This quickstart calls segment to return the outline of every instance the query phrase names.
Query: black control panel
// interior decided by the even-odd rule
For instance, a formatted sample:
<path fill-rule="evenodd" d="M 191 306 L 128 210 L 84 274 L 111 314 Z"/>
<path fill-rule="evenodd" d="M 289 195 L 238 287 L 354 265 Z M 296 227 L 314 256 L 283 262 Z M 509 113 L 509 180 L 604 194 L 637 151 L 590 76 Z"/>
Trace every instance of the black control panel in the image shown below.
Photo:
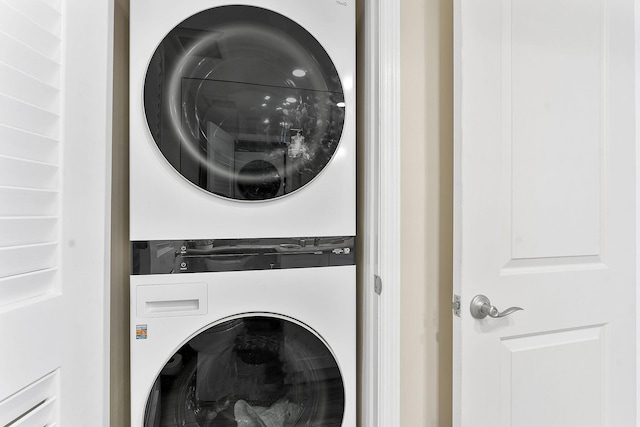
<path fill-rule="evenodd" d="M 355 265 L 355 236 L 341 236 L 336 237 L 267 238 L 257 239 L 166 240 L 146 241 L 131 241 L 131 274 L 135 275 L 235 271 L 279 269 Z"/>

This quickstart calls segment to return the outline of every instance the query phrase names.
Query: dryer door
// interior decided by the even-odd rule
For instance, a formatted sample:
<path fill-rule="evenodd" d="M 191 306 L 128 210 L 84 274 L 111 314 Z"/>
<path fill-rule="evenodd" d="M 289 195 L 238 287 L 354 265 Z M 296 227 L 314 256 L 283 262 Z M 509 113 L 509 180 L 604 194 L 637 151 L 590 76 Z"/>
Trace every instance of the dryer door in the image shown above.
<path fill-rule="evenodd" d="M 149 64 L 144 85 L 144 106 L 150 133 L 161 152 L 175 170 L 195 185 L 215 195 L 236 200 L 266 200 L 292 193 L 312 181 L 327 165 L 336 151 L 341 137 L 345 115 L 345 105 L 343 91 L 338 73 L 328 54 L 314 37 L 297 23 L 273 11 L 252 6 L 222 6 L 201 12 L 187 19 L 170 31 L 157 48 Z"/>
<path fill-rule="evenodd" d="M 335 358 L 325 342 L 313 332 L 300 324 L 282 318 L 262 316 L 251 316 L 234 319 L 214 325 L 192 338 L 173 355 L 159 375 L 149 395 L 144 427 L 170 425 L 210 427 L 227 426 L 257 426 L 282 427 L 315 425 L 341 427 L 345 404 L 342 376 Z"/>

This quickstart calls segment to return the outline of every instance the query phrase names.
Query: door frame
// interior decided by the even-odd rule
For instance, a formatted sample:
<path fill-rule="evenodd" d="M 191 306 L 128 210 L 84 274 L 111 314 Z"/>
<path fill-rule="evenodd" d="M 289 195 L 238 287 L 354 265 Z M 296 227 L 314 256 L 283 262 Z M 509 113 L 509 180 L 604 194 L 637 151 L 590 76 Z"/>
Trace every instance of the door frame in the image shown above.
<path fill-rule="evenodd" d="M 361 385 L 362 395 L 361 426 L 400 426 L 400 354 L 399 350 L 400 316 L 400 208 L 400 147 L 380 144 L 383 140 L 400 141 L 400 2 L 396 0 L 362 0 L 364 11 L 364 55 L 363 67 L 365 84 L 361 86 L 364 91 L 364 136 L 360 138 L 368 143 L 361 145 L 364 155 L 362 159 L 363 195 L 362 211 L 363 222 L 359 230 L 363 236 L 362 274 L 363 292 L 363 354 L 361 358 L 363 362 Z M 640 70 L 640 8 L 635 8 L 636 31 L 636 68 Z M 384 291 L 379 297 L 373 292 L 375 274 L 384 278 Z M 640 169 L 640 132 L 636 134 L 636 162 Z M 635 87 L 636 105 L 640 105 L 640 77 Z M 640 174 L 637 175 L 638 209 L 640 213 Z M 637 365 L 640 366 L 640 339 L 637 339 Z M 636 234 L 640 246 L 640 216 L 638 216 Z M 460 12 L 455 1 L 454 6 L 454 21 Z M 640 396 L 640 371 L 638 371 L 637 389 Z M 640 117 L 636 117 L 637 129 L 640 129 Z M 637 306 L 640 307 L 640 291 L 637 295 Z M 640 317 L 637 318 L 637 331 L 640 331 Z M 381 123 L 380 117 L 388 118 Z M 640 278 L 640 263 L 637 267 Z"/>
<path fill-rule="evenodd" d="M 396 0 L 368 0 L 364 3 L 364 57 L 362 70 L 364 74 L 363 95 L 364 134 L 361 138 L 363 189 L 362 211 L 364 219 L 359 231 L 363 237 L 362 278 L 363 363 L 361 386 L 362 394 L 361 425 L 369 427 L 400 427 L 400 187 L 400 2 Z M 376 277 L 380 278 L 381 292 L 376 294 Z"/>

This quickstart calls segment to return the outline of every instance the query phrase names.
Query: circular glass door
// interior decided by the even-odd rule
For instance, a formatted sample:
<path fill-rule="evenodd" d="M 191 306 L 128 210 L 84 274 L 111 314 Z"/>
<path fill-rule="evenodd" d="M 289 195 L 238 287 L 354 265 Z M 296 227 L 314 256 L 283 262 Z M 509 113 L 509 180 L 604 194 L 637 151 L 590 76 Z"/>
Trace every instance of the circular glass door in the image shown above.
<path fill-rule="evenodd" d="M 324 342 L 308 329 L 285 319 L 262 316 L 252 316 L 227 321 L 213 326 L 193 338 L 177 351 L 162 370 L 149 394 L 143 427 L 178 426 L 209 427 L 267 426 L 272 427 L 313 426 L 341 427 L 344 410 L 344 386 L 336 360 Z"/>
<path fill-rule="evenodd" d="M 329 56 L 316 39 L 295 22 L 277 13 L 262 8 L 246 6 L 222 6 L 203 11 L 185 20 L 168 33 L 157 48 L 148 66 L 144 87 L 145 114 L 151 135 L 161 152 L 174 169 L 195 185 L 215 195 L 235 200 L 268 200 L 294 192 L 312 181 L 327 165 L 336 151 L 341 137 L 345 115 L 344 95 L 339 76 Z"/>

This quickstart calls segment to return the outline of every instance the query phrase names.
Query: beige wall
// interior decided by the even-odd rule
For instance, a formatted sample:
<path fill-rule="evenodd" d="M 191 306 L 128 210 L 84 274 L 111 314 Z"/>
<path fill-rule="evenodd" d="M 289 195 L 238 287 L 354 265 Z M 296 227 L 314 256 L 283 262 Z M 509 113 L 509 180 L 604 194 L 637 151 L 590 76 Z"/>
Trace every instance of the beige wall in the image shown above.
<path fill-rule="evenodd" d="M 129 368 L 129 266 L 128 195 L 128 125 L 129 121 L 128 96 L 128 59 L 129 31 L 128 4 L 116 0 L 114 11 L 114 89 L 113 107 L 112 188 L 111 297 L 111 313 L 110 324 L 111 330 L 110 379 L 111 383 L 110 398 L 110 425 L 116 427 L 128 426 L 130 417 Z"/>
<path fill-rule="evenodd" d="M 401 0 L 401 160 L 402 170 L 401 219 L 402 223 L 401 286 L 402 331 L 401 340 L 401 394 L 402 426 L 451 426 L 451 356 L 452 334 L 451 326 L 452 250 L 452 2 L 448 0 Z"/>

